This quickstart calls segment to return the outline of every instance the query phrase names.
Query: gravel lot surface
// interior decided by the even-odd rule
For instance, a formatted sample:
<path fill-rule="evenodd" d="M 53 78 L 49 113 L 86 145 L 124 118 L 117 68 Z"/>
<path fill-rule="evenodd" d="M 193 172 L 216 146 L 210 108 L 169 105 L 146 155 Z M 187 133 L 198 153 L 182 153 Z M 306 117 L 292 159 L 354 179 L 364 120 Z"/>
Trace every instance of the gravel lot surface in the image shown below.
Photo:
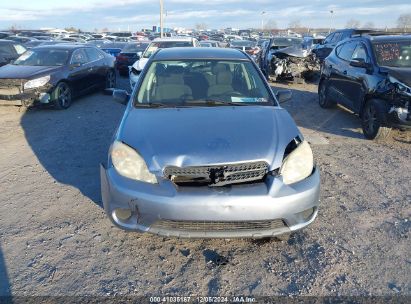
<path fill-rule="evenodd" d="M 321 206 L 318 218 L 309 228 L 296 234 L 287 242 L 272 240 L 186 240 L 162 238 L 150 235 L 125 232 L 114 227 L 104 214 L 100 194 L 99 163 L 105 161 L 110 141 L 125 108 L 100 92 L 78 99 L 69 110 L 39 109 L 21 111 L 13 107 L 0 107 L 0 295 L 228 295 L 361 295 L 411 295 L 410 217 L 411 213 L 411 134 L 395 132 L 392 139 L 385 143 L 375 143 L 363 139 L 358 118 L 341 108 L 326 110 L 320 108 L 317 102 L 316 85 L 274 84 L 275 88 L 289 87 L 294 91 L 293 100 L 285 104 L 306 137 L 311 142 L 322 177 Z M 118 85 L 126 87 L 129 80 L 121 78 Z"/>

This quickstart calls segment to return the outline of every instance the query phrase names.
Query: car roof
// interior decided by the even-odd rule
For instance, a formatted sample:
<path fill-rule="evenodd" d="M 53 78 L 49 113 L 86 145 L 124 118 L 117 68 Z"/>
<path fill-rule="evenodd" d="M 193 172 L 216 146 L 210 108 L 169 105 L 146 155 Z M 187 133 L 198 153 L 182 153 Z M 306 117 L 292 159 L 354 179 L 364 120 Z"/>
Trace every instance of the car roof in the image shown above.
<path fill-rule="evenodd" d="M 35 48 L 33 49 L 42 49 L 46 48 L 55 49 L 70 50 L 74 50 L 80 48 L 89 47 L 93 47 L 95 46 L 84 44 L 78 44 L 62 43 L 58 43 L 60 44 L 46 45 L 42 45 Z"/>
<path fill-rule="evenodd" d="M 180 37 L 176 36 L 178 37 L 172 37 L 156 38 L 152 41 L 155 42 L 160 42 L 175 41 L 179 42 L 182 41 L 189 41 L 191 42 L 193 38 L 191 37 Z"/>
<path fill-rule="evenodd" d="M 225 48 L 206 48 L 184 47 L 177 47 L 173 48 L 160 49 L 152 56 L 153 60 L 173 60 L 196 59 L 215 59 L 238 60 L 250 60 L 250 58 L 244 53 L 239 50 L 235 49 Z"/>
<path fill-rule="evenodd" d="M 370 35 L 365 36 L 370 39 L 372 41 L 393 41 L 410 40 L 411 38 L 411 34 L 399 35 L 393 35 L 387 34 L 389 35 L 380 35 L 376 36 Z"/>

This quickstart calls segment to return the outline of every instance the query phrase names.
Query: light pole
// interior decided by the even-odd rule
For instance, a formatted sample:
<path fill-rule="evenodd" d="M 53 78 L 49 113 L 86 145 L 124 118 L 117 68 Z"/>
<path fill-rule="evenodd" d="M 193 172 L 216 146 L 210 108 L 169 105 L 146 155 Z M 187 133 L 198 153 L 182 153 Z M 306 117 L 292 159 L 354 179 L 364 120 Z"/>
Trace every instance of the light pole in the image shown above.
<path fill-rule="evenodd" d="M 264 14 L 266 14 L 265 10 L 264 12 L 263 10 L 261 13 L 262 18 L 261 16 L 262 20 L 261 18 L 261 28 L 263 32 L 264 29 Z"/>
<path fill-rule="evenodd" d="M 334 10 L 330 10 L 331 19 L 330 30 L 329 28 L 329 33 L 331 33 L 331 29 L 333 25 L 333 16 Z"/>
<path fill-rule="evenodd" d="M 163 0 L 160 0 L 160 37 L 163 38 Z"/>

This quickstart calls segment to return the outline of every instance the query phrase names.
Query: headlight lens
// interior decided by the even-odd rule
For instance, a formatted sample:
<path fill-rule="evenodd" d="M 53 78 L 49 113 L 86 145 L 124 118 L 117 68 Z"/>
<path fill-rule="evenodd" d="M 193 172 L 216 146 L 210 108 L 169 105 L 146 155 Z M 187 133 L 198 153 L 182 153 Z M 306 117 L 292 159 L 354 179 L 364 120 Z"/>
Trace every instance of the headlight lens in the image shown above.
<path fill-rule="evenodd" d="M 305 140 L 298 145 L 298 147 L 294 150 L 284 159 L 280 172 L 283 178 L 283 182 L 286 184 L 292 184 L 302 180 L 306 178 L 311 175 L 313 169 L 314 163 L 312 151 L 309 145 Z"/>
<path fill-rule="evenodd" d="M 30 80 L 24 84 L 24 89 L 28 89 L 35 88 L 43 86 L 47 83 L 48 83 L 50 79 L 50 75 L 46 75 L 48 76 L 41 77 L 36 79 Z"/>
<path fill-rule="evenodd" d="M 150 173 L 144 160 L 137 152 L 137 151 L 126 145 L 118 141 L 115 141 L 112 146 L 111 151 L 111 156 L 112 162 L 114 167 L 120 175 L 136 180 L 149 183 L 154 184 L 158 183 L 157 179 L 154 175 Z"/>

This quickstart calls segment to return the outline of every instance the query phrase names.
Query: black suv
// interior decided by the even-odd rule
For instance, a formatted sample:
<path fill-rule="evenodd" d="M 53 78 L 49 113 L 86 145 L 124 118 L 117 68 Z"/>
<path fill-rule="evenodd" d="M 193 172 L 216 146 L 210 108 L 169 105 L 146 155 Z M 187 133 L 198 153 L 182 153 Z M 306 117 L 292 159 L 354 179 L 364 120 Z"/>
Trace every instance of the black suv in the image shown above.
<path fill-rule="evenodd" d="M 360 34 L 365 33 L 372 32 L 371 30 L 363 29 L 345 29 L 341 30 L 338 30 L 329 34 L 322 42 L 321 44 L 318 44 L 312 52 L 315 54 L 317 59 L 321 62 L 328 56 L 337 44 L 347 38 Z"/>
<path fill-rule="evenodd" d="M 368 139 L 379 139 L 387 136 L 392 127 L 403 129 L 411 127 L 411 35 L 390 35 L 373 33 L 375 34 L 361 34 L 341 42 L 324 61 L 321 70 L 321 75 L 318 92 L 320 107 L 327 108 L 339 103 L 360 116 L 364 135 Z"/>

